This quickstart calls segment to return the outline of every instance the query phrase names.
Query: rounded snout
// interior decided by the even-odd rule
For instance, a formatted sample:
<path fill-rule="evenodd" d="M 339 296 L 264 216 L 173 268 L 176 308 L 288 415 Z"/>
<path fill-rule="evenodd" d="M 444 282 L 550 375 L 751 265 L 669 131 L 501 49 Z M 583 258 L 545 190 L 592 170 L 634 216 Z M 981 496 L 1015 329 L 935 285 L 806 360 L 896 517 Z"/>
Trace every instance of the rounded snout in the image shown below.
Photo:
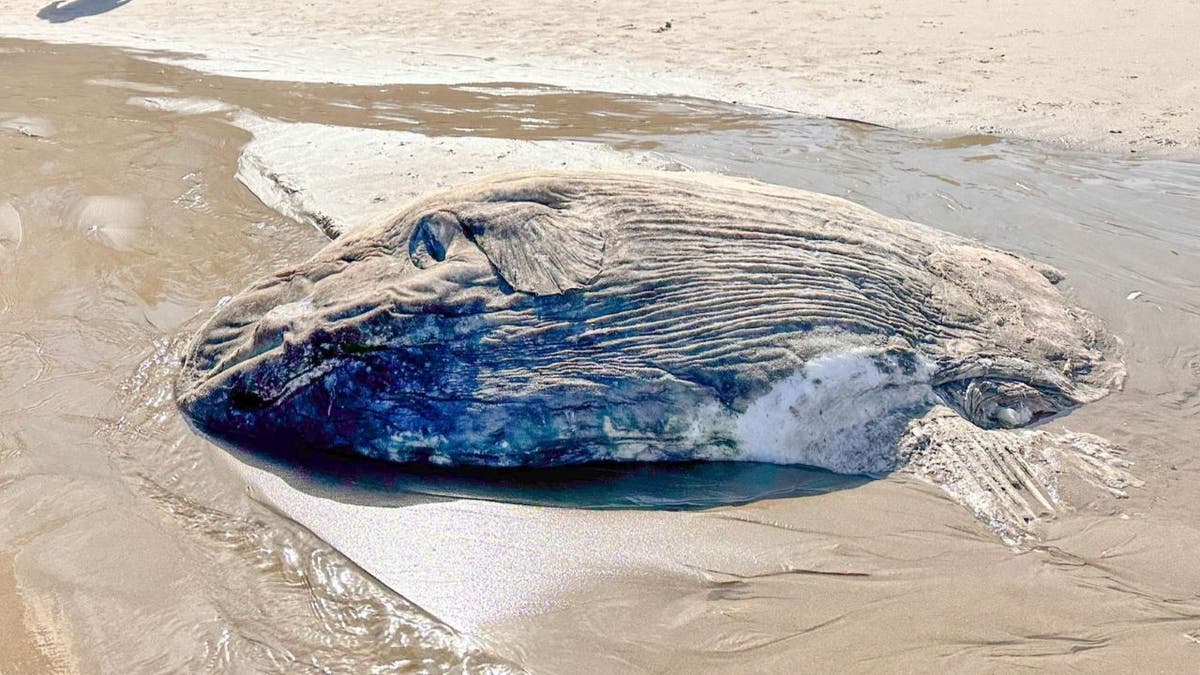
<path fill-rule="evenodd" d="M 504 291 L 486 258 L 466 240 L 421 268 L 408 257 L 381 253 L 323 255 L 290 273 L 274 275 L 224 302 L 189 348 L 176 384 L 176 403 L 193 426 L 210 437 L 250 449 L 280 445 L 352 450 L 375 443 L 428 445 L 428 439 L 444 436 L 461 416 L 459 401 L 470 402 L 476 395 L 473 376 L 491 326 L 487 315 L 526 302 L 520 295 Z"/>
<path fill-rule="evenodd" d="M 311 285 L 306 280 L 293 276 L 275 276 L 257 284 L 239 295 L 223 300 L 215 314 L 209 320 L 189 347 L 183 359 L 183 369 L 177 381 L 176 392 L 182 394 L 234 367 L 281 345 L 285 335 L 294 328 L 310 305 L 305 299 Z"/>

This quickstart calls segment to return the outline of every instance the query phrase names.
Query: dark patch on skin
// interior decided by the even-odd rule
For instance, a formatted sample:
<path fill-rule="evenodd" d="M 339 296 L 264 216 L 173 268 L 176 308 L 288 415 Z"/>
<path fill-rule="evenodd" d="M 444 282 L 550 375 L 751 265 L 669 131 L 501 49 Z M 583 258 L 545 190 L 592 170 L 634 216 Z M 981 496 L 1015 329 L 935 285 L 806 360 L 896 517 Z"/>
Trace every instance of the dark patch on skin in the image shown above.
<path fill-rule="evenodd" d="M 235 389 L 231 391 L 230 398 L 232 404 L 236 410 L 246 412 L 262 410 L 268 406 L 270 402 L 262 398 L 255 392 L 243 389 Z"/>

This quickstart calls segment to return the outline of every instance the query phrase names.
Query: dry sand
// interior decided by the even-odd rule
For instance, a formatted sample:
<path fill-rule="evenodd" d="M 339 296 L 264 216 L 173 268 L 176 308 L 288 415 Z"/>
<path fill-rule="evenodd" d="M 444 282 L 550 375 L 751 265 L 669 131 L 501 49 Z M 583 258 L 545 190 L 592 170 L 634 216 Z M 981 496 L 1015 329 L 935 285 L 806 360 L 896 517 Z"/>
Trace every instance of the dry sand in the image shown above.
<path fill-rule="evenodd" d="M 200 53 L 188 62 L 201 69 L 266 78 L 365 83 L 405 82 L 533 81 L 600 90 L 694 95 L 941 133 L 982 132 L 1050 140 L 1076 146 L 1195 156 L 1200 143 L 1200 3 L 1189 0 L 1065 0 L 1061 1 L 919 0 L 893 4 L 867 0 L 749 3 L 736 0 L 642 2 L 631 0 L 525 2 L 520 0 L 420 2 L 340 1 L 336 3 L 265 0 L 248 5 L 227 0 L 133 1 L 102 13 L 55 23 L 36 16 L 44 0 L 13 0 L 0 6 L 0 34 Z M 114 3 L 74 0 L 80 14 Z"/>
<path fill-rule="evenodd" d="M 235 116 L 236 124 L 255 135 L 240 157 L 238 179 L 265 204 L 287 216 L 308 223 L 333 236 L 362 223 L 389 216 L 404 203 L 426 193 L 467 182 L 486 174 L 523 169 L 570 167 L 590 170 L 669 169 L 672 163 L 652 153 L 619 152 L 603 144 L 571 141 L 541 141 L 469 137 L 432 137 L 404 131 L 353 128 L 268 120 L 249 113 Z"/>

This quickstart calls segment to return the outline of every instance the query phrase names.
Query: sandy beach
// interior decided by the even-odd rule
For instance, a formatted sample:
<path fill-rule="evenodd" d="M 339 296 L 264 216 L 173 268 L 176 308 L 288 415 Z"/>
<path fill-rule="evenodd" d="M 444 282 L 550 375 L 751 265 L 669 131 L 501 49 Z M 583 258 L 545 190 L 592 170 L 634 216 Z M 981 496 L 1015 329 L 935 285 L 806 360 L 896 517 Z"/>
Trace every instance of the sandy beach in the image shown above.
<path fill-rule="evenodd" d="M 1200 54 L 1198 2 L 915 2 L 645 3 L 617 0 L 577 3 L 325 3 L 111 0 L 15 1 L 0 7 L 0 194 L 0 630 L 0 672 L 167 672 L 793 672 L 798 662 L 866 672 L 1057 670 L 1186 672 L 1200 655 L 1200 459 L 1200 234 Z M 170 387 L 185 344 L 218 302 L 270 271 L 310 256 L 334 236 L 389 214 L 412 197 L 498 171 L 526 168 L 701 170 L 729 173 L 840 196 L 885 213 L 962 234 L 1064 270 L 1074 298 L 1121 339 L 1129 377 L 1123 391 L 1051 423 L 1054 429 L 1101 434 L 1123 447 L 1142 486 L 1120 498 L 1065 478 L 1063 512 L 1038 526 L 1036 541 L 1012 546 L 937 489 L 905 475 L 869 480 L 772 465 L 662 468 L 503 487 L 451 477 L 408 476 L 353 464 L 298 468 L 223 450 L 189 431 L 172 405 Z"/>
<path fill-rule="evenodd" d="M 595 90 L 684 95 L 762 105 L 939 134 L 983 133 L 1041 139 L 1076 147 L 1193 156 L 1200 145 L 1200 52 L 1193 37 L 1200 28 L 1200 5 L 1186 0 L 1159 2 L 1072 0 L 1063 2 L 964 0 L 950 4 L 928 0 L 887 4 L 871 0 L 782 2 L 751 6 L 737 1 L 641 3 L 630 1 L 524 3 L 508 0 L 481 5 L 460 0 L 420 5 L 352 0 L 336 4 L 266 0 L 249 11 L 222 0 L 165 3 L 135 0 L 110 11 L 56 23 L 36 17 L 43 2 L 8 2 L 0 11 L 2 34 L 180 52 L 185 62 L 208 71 L 272 79 L 358 83 L 524 81 Z"/>

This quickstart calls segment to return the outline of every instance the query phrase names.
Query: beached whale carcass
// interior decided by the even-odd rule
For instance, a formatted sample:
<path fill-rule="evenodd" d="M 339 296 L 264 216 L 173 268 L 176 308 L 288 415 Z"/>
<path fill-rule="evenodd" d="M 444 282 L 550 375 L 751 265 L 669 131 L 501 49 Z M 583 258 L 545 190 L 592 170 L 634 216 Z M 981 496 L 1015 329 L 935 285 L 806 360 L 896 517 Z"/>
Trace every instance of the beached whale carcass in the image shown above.
<path fill-rule="evenodd" d="M 227 301 L 207 324 L 187 354 L 177 387 L 179 407 L 196 427 L 217 439 L 251 449 L 348 453 L 397 462 L 515 466 L 614 460 L 749 460 L 808 464 L 848 473 L 880 473 L 908 463 L 952 491 L 974 483 L 1014 514 L 1054 501 L 1045 449 L 1065 442 L 1041 431 L 1001 432 L 1103 396 L 1124 374 L 1111 340 L 1090 316 L 1066 301 L 1055 285 L 1061 277 L 1049 268 L 919 224 L 895 220 L 835 197 L 708 174 L 564 173 L 509 174 L 418 200 L 394 216 L 336 239 L 310 260 L 271 275 Z"/>

